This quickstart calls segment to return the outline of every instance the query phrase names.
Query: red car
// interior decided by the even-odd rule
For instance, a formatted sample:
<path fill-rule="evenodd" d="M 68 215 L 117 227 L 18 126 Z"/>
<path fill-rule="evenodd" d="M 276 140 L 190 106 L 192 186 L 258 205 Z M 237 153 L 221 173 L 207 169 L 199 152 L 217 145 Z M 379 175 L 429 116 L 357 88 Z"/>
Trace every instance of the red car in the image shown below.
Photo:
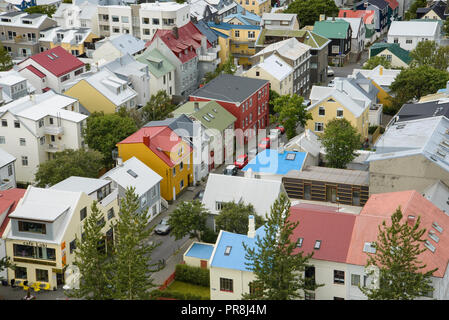
<path fill-rule="evenodd" d="M 266 137 L 265 139 L 264 137 L 258 145 L 259 150 L 267 149 L 270 148 L 270 138 Z"/>
<path fill-rule="evenodd" d="M 247 165 L 248 161 L 248 157 L 245 153 L 245 155 L 242 155 L 238 156 L 234 164 L 234 165 L 240 169 Z"/>
<path fill-rule="evenodd" d="M 281 125 L 279 125 L 274 128 L 279 130 L 281 134 L 284 134 L 285 130 L 285 128 Z"/>

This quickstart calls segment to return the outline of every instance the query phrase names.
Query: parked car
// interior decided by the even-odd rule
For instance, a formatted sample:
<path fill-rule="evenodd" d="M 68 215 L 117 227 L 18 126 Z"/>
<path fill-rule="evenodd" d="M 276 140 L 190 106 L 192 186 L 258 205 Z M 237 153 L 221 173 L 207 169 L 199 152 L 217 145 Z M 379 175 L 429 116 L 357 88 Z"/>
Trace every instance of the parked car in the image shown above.
<path fill-rule="evenodd" d="M 266 137 L 268 138 L 263 138 L 261 141 L 258 145 L 259 150 L 262 150 L 270 148 L 270 138 Z"/>
<path fill-rule="evenodd" d="M 171 227 L 168 223 L 169 217 L 164 217 L 159 224 L 155 227 L 154 232 L 157 234 L 161 235 L 165 235 L 169 233 L 171 229 Z"/>
<path fill-rule="evenodd" d="M 285 132 L 285 130 L 284 126 L 280 125 L 276 126 L 276 129 L 280 131 L 281 134 L 284 134 Z"/>
<path fill-rule="evenodd" d="M 311 101 L 309 99 L 305 99 L 303 102 L 303 105 L 306 106 L 306 107 L 311 105 Z"/>
<path fill-rule="evenodd" d="M 234 164 L 238 169 L 242 169 L 243 167 L 247 165 L 248 161 L 248 155 L 244 154 L 246 155 L 239 155 L 235 161 Z"/>
<path fill-rule="evenodd" d="M 196 199 L 200 201 L 202 201 L 202 199 L 204 195 L 204 189 L 199 191 L 198 191 L 194 197 L 193 199 L 196 200 Z"/>
<path fill-rule="evenodd" d="M 334 70 L 329 66 L 328 65 L 327 71 L 327 75 L 330 77 L 334 76 Z"/>
<path fill-rule="evenodd" d="M 231 176 L 237 175 L 238 171 L 238 168 L 234 165 L 229 165 L 224 169 L 223 174 L 226 175 L 233 175 Z"/>

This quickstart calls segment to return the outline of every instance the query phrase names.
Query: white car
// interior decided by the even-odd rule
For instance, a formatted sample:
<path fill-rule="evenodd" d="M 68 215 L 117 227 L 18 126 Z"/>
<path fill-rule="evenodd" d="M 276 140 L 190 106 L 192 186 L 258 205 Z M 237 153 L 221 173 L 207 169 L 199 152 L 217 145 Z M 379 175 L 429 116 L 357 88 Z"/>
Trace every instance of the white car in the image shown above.
<path fill-rule="evenodd" d="M 327 69 L 327 75 L 330 77 L 334 76 L 334 70 L 328 66 Z"/>

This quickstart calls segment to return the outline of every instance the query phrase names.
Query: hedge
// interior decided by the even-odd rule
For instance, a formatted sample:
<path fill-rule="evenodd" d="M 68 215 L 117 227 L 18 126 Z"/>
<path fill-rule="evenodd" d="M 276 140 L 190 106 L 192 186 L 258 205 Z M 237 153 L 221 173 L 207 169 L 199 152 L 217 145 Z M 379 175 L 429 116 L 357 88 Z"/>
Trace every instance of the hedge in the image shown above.
<path fill-rule="evenodd" d="M 210 287 L 210 274 L 209 269 L 202 268 L 198 267 L 195 267 L 183 264 L 179 264 L 176 266 L 175 277 L 176 280 L 189 283 L 206 287 Z"/>
<path fill-rule="evenodd" d="M 158 290 L 154 290 L 150 292 L 150 299 L 156 300 L 160 297 L 177 299 L 178 300 L 208 300 L 208 299 L 199 295 L 189 294 L 191 293 L 171 292 Z"/>

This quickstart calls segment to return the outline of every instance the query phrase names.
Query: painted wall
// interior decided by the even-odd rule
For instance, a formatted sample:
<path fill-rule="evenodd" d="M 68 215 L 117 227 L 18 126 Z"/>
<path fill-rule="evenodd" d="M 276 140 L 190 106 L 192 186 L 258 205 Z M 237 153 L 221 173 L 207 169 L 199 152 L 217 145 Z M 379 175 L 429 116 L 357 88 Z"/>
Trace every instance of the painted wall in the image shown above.
<path fill-rule="evenodd" d="M 249 293 L 249 283 L 256 279 L 253 273 L 248 271 L 242 271 L 231 269 L 227 269 L 215 267 L 210 266 L 210 300 L 242 300 L 242 293 Z M 220 278 L 233 279 L 233 292 L 221 291 L 220 289 Z"/>
<path fill-rule="evenodd" d="M 66 95 L 78 99 L 81 104 L 91 113 L 95 112 L 99 112 L 103 111 L 106 115 L 107 114 L 115 113 L 118 106 L 114 104 L 108 99 L 93 87 L 85 80 L 80 80 L 80 81 L 63 93 Z"/>

